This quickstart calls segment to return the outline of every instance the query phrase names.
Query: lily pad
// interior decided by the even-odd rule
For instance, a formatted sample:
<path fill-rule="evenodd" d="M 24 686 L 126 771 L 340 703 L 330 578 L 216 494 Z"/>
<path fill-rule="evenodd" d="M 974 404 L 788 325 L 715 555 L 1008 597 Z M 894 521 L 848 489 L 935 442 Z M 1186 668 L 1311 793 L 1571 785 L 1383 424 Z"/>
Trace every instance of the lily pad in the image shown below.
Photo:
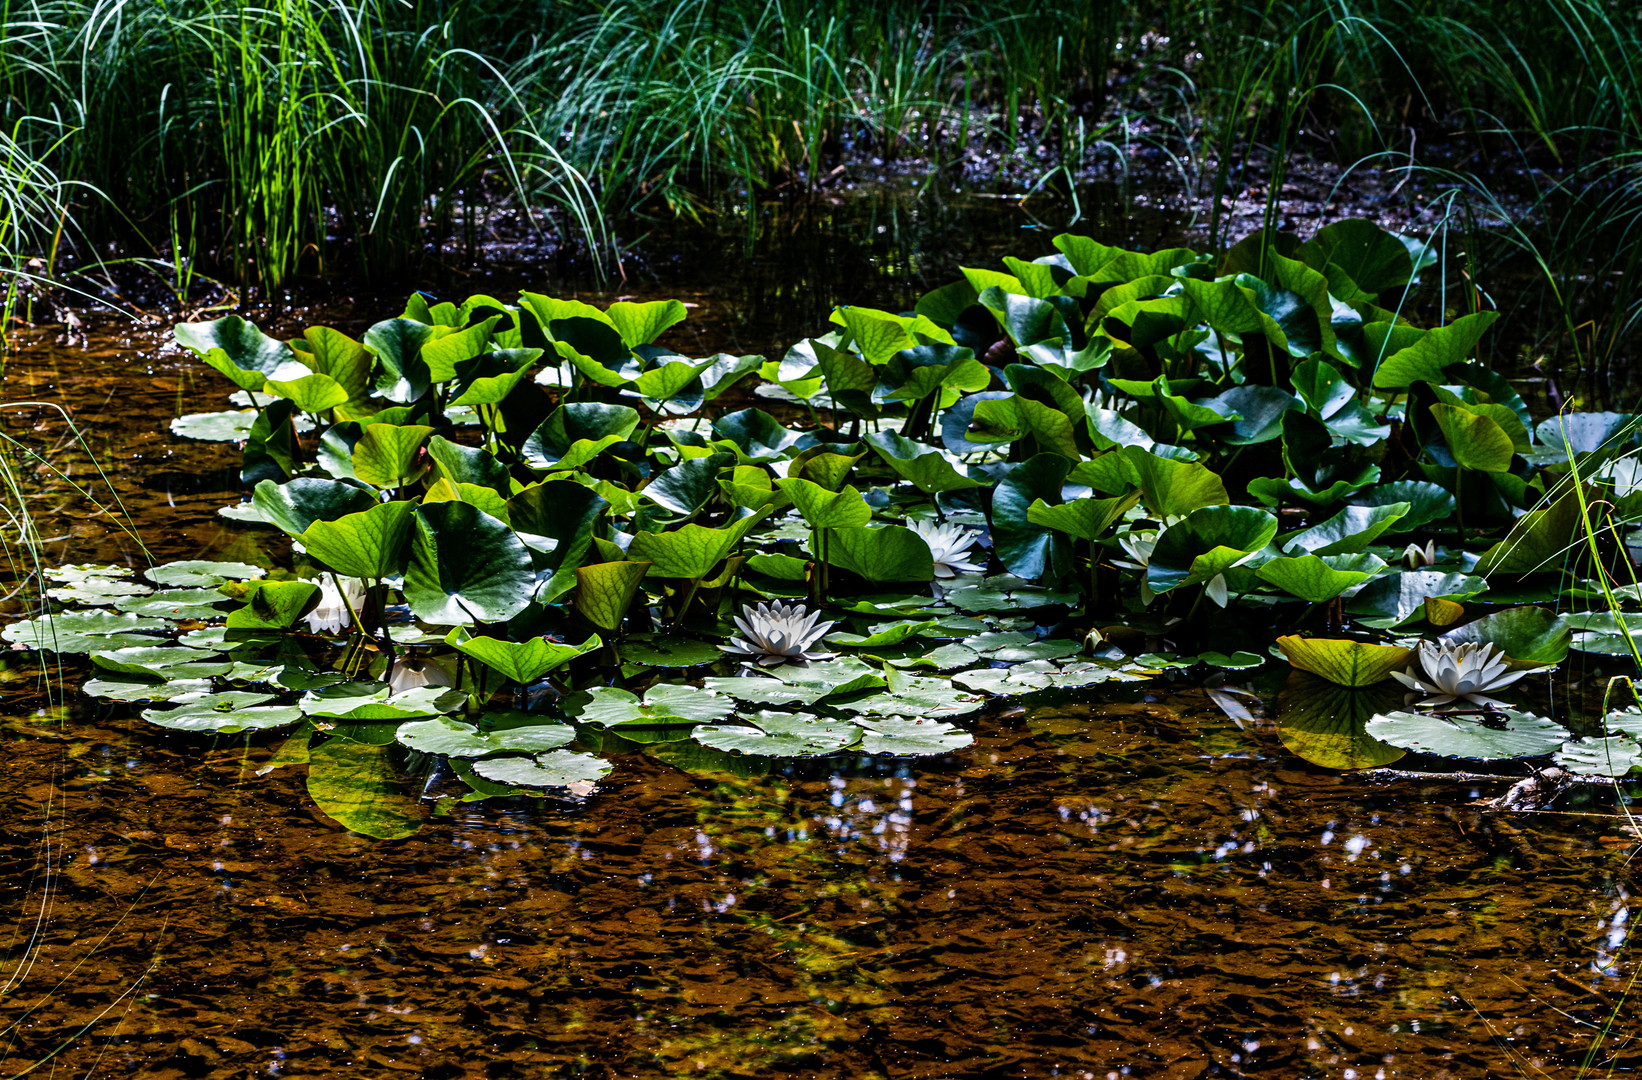
<path fill-rule="evenodd" d="M 453 711 L 464 703 L 466 695 L 447 687 L 429 686 L 413 687 L 397 694 L 385 683 L 352 682 L 318 688 L 305 694 L 299 702 L 302 713 L 315 717 L 353 721 L 394 721 L 432 716 Z"/>
<path fill-rule="evenodd" d="M 1438 713 L 1396 711 L 1373 716 L 1366 725 L 1367 734 L 1382 741 L 1411 750 L 1443 757 L 1492 760 L 1539 756 L 1557 751 L 1570 737 L 1570 732 L 1548 719 L 1512 710 L 1503 710 L 1504 726 L 1500 728 L 1485 726 L 1474 717 L 1445 718 Z"/>
<path fill-rule="evenodd" d="M 603 759 L 590 755 L 560 750 L 531 757 L 511 756 L 473 762 L 471 767 L 475 774 L 493 782 L 507 785 L 536 788 L 588 786 L 611 773 L 613 766 Z"/>
<path fill-rule="evenodd" d="M 281 727 L 300 720 L 303 713 L 295 706 L 263 704 L 272 700 L 272 695 L 240 692 L 223 692 L 190 698 L 172 709 L 150 709 L 142 712 L 143 719 L 160 726 L 177 730 L 230 733 Z"/>
<path fill-rule="evenodd" d="M 1349 770 L 1384 766 L 1404 757 L 1405 751 L 1368 735 L 1367 722 L 1378 713 L 1399 708 L 1404 695 L 1402 685 L 1388 682 L 1374 687 L 1354 688 L 1342 686 L 1307 672 L 1293 671 L 1278 700 L 1277 717 L 1278 734 L 1285 746 L 1299 757 L 1326 768 Z"/>
<path fill-rule="evenodd" d="M 147 595 L 153 589 L 142 584 L 110 576 L 83 576 L 65 584 L 48 588 L 47 596 L 64 603 L 86 604 L 96 606 L 117 605 L 120 601 Z"/>
<path fill-rule="evenodd" d="M 627 724 L 694 723 L 721 720 L 734 710 L 734 701 L 714 693 L 679 684 L 659 684 L 650 688 L 642 698 L 626 690 L 612 687 L 599 687 L 570 699 L 575 719 L 607 728 Z"/>
<path fill-rule="evenodd" d="M 575 740 L 575 730 L 567 725 L 554 723 L 540 724 L 510 728 L 488 734 L 480 734 L 477 726 L 445 717 L 404 723 L 398 727 L 396 737 L 399 742 L 412 749 L 431 754 L 441 754 L 453 757 L 482 757 L 506 751 L 542 752 L 566 745 Z"/>
<path fill-rule="evenodd" d="M 1305 638 L 1293 635 L 1277 638 L 1276 646 L 1294 667 L 1320 676 L 1340 686 L 1351 687 L 1369 686 L 1389 678 L 1392 671 L 1404 668 L 1412 661 L 1413 650 L 1403 647 L 1337 639 Z"/>
<path fill-rule="evenodd" d="M 214 588 L 162 589 L 145 596 L 129 597 L 115 603 L 119 610 L 139 615 L 176 620 L 205 620 L 224 615 L 217 605 L 225 603 L 228 598 Z"/>
<path fill-rule="evenodd" d="M 99 611 L 52 613 L 10 624 L 0 634 L 5 641 L 47 651 L 62 653 L 82 653 L 156 644 L 156 639 L 139 632 L 169 629 L 169 624 L 161 619 Z"/>
<path fill-rule="evenodd" d="M 862 729 L 851 722 L 782 713 L 758 712 L 744 717 L 750 725 L 705 725 L 695 729 L 694 736 L 700 743 L 711 748 L 750 755 L 776 757 L 798 757 L 822 755 L 838 751 L 855 743 L 862 736 Z"/>
<path fill-rule="evenodd" d="M 386 747 L 370 745 L 349 739 L 331 738 L 310 749 L 306 789 L 320 810 L 352 832 L 379 839 L 400 839 L 414 834 L 421 828 L 423 809 L 417 798 L 393 768 Z"/>
<path fill-rule="evenodd" d="M 1642 765 L 1642 747 L 1632 738 L 1621 736 L 1612 736 L 1600 739 L 1589 738 L 1565 742 L 1555 755 L 1555 763 L 1575 773 L 1594 776 L 1624 777 Z"/>
<path fill-rule="evenodd" d="M 240 562 L 228 562 L 204 560 L 185 560 L 166 563 L 144 571 L 144 576 L 158 585 L 170 588 L 211 588 L 232 580 L 248 580 L 264 576 L 268 572 L 260 567 Z"/>
<path fill-rule="evenodd" d="M 954 726 L 940 721 L 894 717 L 882 717 L 859 721 L 862 728 L 861 748 L 865 753 L 901 756 L 924 756 L 950 753 L 971 746 L 974 741 L 973 735 Z"/>
<path fill-rule="evenodd" d="M 683 636 L 647 636 L 635 635 L 622 645 L 621 654 L 625 661 L 653 667 L 684 668 L 699 666 L 716 662 L 724 657 L 723 651 L 714 644 Z M 773 683 L 775 680 L 758 680 Z"/>
<path fill-rule="evenodd" d="M 776 705 L 781 704 L 811 704 L 823 696 L 824 690 L 814 687 L 793 685 L 776 678 L 755 676 L 737 676 L 733 677 L 708 677 L 703 684 L 706 690 L 752 704 Z"/>

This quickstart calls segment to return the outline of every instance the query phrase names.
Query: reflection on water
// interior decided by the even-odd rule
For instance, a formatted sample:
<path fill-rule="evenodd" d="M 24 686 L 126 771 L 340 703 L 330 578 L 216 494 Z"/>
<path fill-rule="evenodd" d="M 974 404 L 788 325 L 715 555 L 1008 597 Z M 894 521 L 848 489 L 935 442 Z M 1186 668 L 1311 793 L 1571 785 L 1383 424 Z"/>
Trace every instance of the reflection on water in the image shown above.
<path fill-rule="evenodd" d="M 748 777 L 686 771 L 632 752 L 587 804 L 528 799 L 458 806 L 403 842 L 370 841 L 343 832 L 312 808 L 299 767 L 267 771 L 278 737 L 210 739 L 159 730 L 81 698 L 67 715 L 42 704 L 21 653 L 4 680 L 3 888 L 5 1064 L 14 1074 L 56 1052 L 49 1068 L 71 1076 L 757 1077 L 1477 1077 L 1540 1070 L 1568 1077 L 1628 987 L 1633 847 L 1603 815 L 1493 815 L 1471 804 L 1494 791 L 1432 781 L 1384 786 L 1309 765 L 1290 754 L 1270 720 L 1231 721 L 1201 690 L 1092 692 L 976 718 L 977 745 L 951 758 L 896 762 L 851 757 L 795 764 Z M 168 417 L 222 406 L 225 385 L 172 351 L 159 328 L 120 331 L 79 350 L 39 340 L 7 367 L 7 400 L 58 400 L 72 409 L 157 556 L 267 561 L 269 540 L 214 515 L 238 490 L 229 449 L 171 438 Z M 817 330 L 835 300 L 891 304 L 907 273 L 946 277 L 961 242 L 980 263 L 1022 222 L 993 210 L 879 241 L 895 222 L 841 209 L 810 278 L 782 273 L 779 229 L 739 257 L 763 268 L 762 302 L 738 272 L 696 288 L 697 351 L 765 348 Z M 51 561 L 138 560 L 139 551 L 55 477 L 28 476 Z M 90 487 L 96 475 L 47 412 L 6 412 L 4 427 Z M 1629 1041 L 1610 1045 L 1620 1073 L 1642 1064 Z M 880 274 L 876 260 L 892 247 L 905 262 Z"/>
<path fill-rule="evenodd" d="M 1513 1059 L 1558 1072 L 1579 1055 L 1625 986 L 1631 965 L 1617 958 L 1631 914 L 1629 852 L 1600 817 L 1496 817 L 1468 805 L 1471 789 L 1435 783 L 1389 788 L 1317 770 L 1286 754 L 1269 722 L 1241 731 L 1196 690 L 1165 698 L 1047 704 L 981 720 L 974 752 L 918 763 L 810 762 L 755 778 L 687 774 L 642 756 L 623 757 L 600 795 L 583 806 L 531 799 L 464 807 L 403 842 L 369 842 L 336 829 L 313 810 L 293 769 L 258 775 L 268 744 L 173 736 L 121 718 L 11 719 L 7 729 L 6 920 L 15 935 L 6 970 L 11 1067 L 69 1043 L 58 1064 L 74 1076 L 100 1066 L 147 1075 L 710 1076 L 1189 1076 L 1472 1077 L 1510 1073 Z"/>

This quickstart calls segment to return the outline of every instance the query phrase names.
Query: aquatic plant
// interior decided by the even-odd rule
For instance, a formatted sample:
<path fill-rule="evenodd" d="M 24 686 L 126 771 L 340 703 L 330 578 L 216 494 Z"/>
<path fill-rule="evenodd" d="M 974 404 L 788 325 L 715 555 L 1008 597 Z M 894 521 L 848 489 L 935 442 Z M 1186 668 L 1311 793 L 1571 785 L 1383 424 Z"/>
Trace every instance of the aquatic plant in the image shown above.
<path fill-rule="evenodd" d="M 930 547 L 934 576 L 938 579 L 952 578 L 960 573 L 977 572 L 984 570 L 982 565 L 968 561 L 975 542 L 974 535 L 960 526 L 950 523 L 934 523 L 913 521 L 907 526 Z"/>
<path fill-rule="evenodd" d="M 1410 689 L 1429 696 L 1415 704 L 1421 708 L 1432 708 L 1461 701 L 1481 706 L 1500 705 L 1489 693 L 1502 689 L 1528 674 L 1530 669 L 1511 669 L 1502 653 L 1491 644 L 1484 642 L 1453 644 L 1424 641 L 1417 652 L 1419 663 L 1405 671 L 1392 671 L 1392 677 Z"/>
<path fill-rule="evenodd" d="M 831 622 L 818 623 L 821 612 L 807 612 L 803 604 L 787 604 L 777 601 L 749 606 L 732 620 L 740 634 L 732 637 L 721 647 L 729 654 L 751 658 L 761 665 L 778 664 L 789 661 L 804 662 L 829 658 L 833 654 L 811 650 L 835 624 Z"/>

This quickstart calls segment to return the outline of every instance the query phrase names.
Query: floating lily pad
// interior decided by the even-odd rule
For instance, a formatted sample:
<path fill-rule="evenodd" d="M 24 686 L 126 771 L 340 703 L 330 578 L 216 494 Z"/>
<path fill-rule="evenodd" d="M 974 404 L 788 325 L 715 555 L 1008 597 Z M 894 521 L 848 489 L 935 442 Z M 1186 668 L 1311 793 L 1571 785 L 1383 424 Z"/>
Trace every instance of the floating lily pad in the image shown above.
<path fill-rule="evenodd" d="M 984 696 L 944 679 L 907 675 L 893 669 L 887 669 L 885 688 L 851 700 L 831 701 L 838 708 L 857 713 L 878 716 L 897 716 L 952 717 L 974 712 L 985 704 Z"/>
<path fill-rule="evenodd" d="M 1590 738 L 1566 742 L 1555 754 L 1556 763 L 1575 773 L 1594 776 L 1624 777 L 1642 765 L 1642 746 L 1633 739 L 1622 735 L 1598 739 Z"/>
<path fill-rule="evenodd" d="M 1030 634 L 1019 632 L 983 633 L 967 638 L 963 645 L 991 660 L 1012 663 L 1025 661 L 1058 659 L 1076 655 L 1081 649 L 1081 643 L 1070 639 L 1039 639 Z"/>
<path fill-rule="evenodd" d="M 413 835 L 421 828 L 423 808 L 393 767 L 385 747 L 343 738 L 331 738 L 310 749 L 306 788 L 320 810 L 352 832 L 379 839 L 396 839 Z"/>
<path fill-rule="evenodd" d="M 387 684 L 356 682 L 318 688 L 305 694 L 299 702 L 302 713 L 313 717 L 355 721 L 396 721 L 437 715 L 453 711 L 464 703 L 466 695 L 447 687 L 429 686 L 413 687 L 395 695 Z"/>
<path fill-rule="evenodd" d="M 698 723 L 723 719 L 734 710 L 734 701 L 717 694 L 685 685 L 659 684 L 650 688 L 642 698 L 628 691 L 612 687 L 600 687 L 573 698 L 568 702 L 574 709 L 575 719 L 605 728 L 629 724 Z"/>
<path fill-rule="evenodd" d="M 46 593 L 50 598 L 65 603 L 89 604 L 95 606 L 113 605 L 123 600 L 144 596 L 153 590 L 149 587 L 139 583 L 110 576 L 87 576 L 65 584 L 49 588 Z"/>
<path fill-rule="evenodd" d="M 397 729 L 397 740 L 408 747 L 428 754 L 441 754 L 454 757 L 482 757 L 505 751 L 540 752 L 566 745 L 575 739 L 575 730 L 564 724 L 539 724 L 483 735 L 475 725 L 443 717 L 401 724 Z"/>
<path fill-rule="evenodd" d="M 227 597 L 213 588 L 180 588 L 159 590 L 148 595 L 125 598 L 114 603 L 119 610 L 139 615 L 176 620 L 202 620 L 215 618 L 225 614 L 215 606 L 227 602 Z"/>
<path fill-rule="evenodd" d="M 165 702 L 209 693 L 213 687 L 211 679 L 177 679 L 164 681 L 116 678 L 92 678 L 82 685 L 81 690 L 91 697 L 127 702 Z"/>
<path fill-rule="evenodd" d="M 973 735 L 954 726 L 940 721 L 912 719 L 900 717 L 883 717 L 860 720 L 863 731 L 860 748 L 867 753 L 901 756 L 924 756 L 950 753 L 972 745 L 974 741 Z"/>
<path fill-rule="evenodd" d="M 258 414 L 254 409 L 197 413 L 174 418 L 170 422 L 170 431 L 177 436 L 203 441 L 230 442 L 243 442 L 248 439 L 250 430 Z"/>
<path fill-rule="evenodd" d="M 93 652 L 90 657 L 93 664 L 103 670 L 153 681 L 176 679 L 206 679 L 226 673 L 232 665 L 228 658 L 183 646 L 137 646 L 114 650 Z"/>
<path fill-rule="evenodd" d="M 626 661 L 653 667 L 687 668 L 713 663 L 723 659 L 725 654 L 717 645 L 692 638 L 677 636 L 643 636 L 635 635 L 621 646 L 621 656 Z"/>
<path fill-rule="evenodd" d="M 272 700 L 272 695 L 240 692 L 222 692 L 191 697 L 185 700 L 176 708 L 166 710 L 154 709 L 142 711 L 142 718 L 159 726 L 180 730 L 231 733 L 243 730 L 276 728 L 302 719 L 302 711 L 295 706 L 263 704 Z"/>
<path fill-rule="evenodd" d="M 186 560 L 167 563 L 144 571 L 144 576 L 159 585 L 172 588 L 211 588 L 231 580 L 243 581 L 263 577 L 267 572 L 263 568 L 239 562 L 224 562 L 205 560 Z"/>
<path fill-rule="evenodd" d="M 1405 751 L 1368 735 L 1367 722 L 1378 713 L 1396 710 L 1404 697 L 1402 685 L 1390 682 L 1358 689 L 1342 686 L 1305 671 L 1293 671 L 1278 701 L 1277 717 L 1278 733 L 1285 746 L 1299 757 L 1323 767 L 1344 770 L 1370 768 L 1389 764 L 1404 756 Z"/>
<path fill-rule="evenodd" d="M 161 619 L 99 611 L 57 613 L 11 623 L 0 634 L 5 641 L 47 651 L 62 653 L 80 653 L 156 644 L 156 639 L 139 632 L 168 629 L 170 625 Z"/>
<path fill-rule="evenodd" d="M 1554 752 L 1571 737 L 1567 730 L 1545 718 L 1511 710 L 1503 710 L 1504 728 L 1485 727 L 1476 717 L 1464 716 L 1449 719 L 1433 713 L 1397 711 L 1374 716 L 1366 724 L 1366 733 L 1378 740 L 1419 752 L 1446 757 L 1491 760 L 1537 756 Z"/>
<path fill-rule="evenodd" d="M 793 685 L 775 678 L 752 676 L 708 677 L 703 684 L 706 690 L 753 704 L 810 704 L 822 697 L 825 691 L 817 687 Z"/>
<path fill-rule="evenodd" d="M 522 787 L 575 787 L 592 784 L 612 772 L 610 763 L 599 757 L 561 750 L 529 757 L 516 756 L 490 759 L 474 762 L 471 767 L 475 774 L 493 782 Z"/>
<path fill-rule="evenodd" d="M 745 717 L 751 724 L 707 725 L 696 728 L 694 734 L 697 741 L 710 748 L 751 755 L 775 757 L 798 757 L 828 754 L 852 745 L 861 737 L 862 729 L 849 722 L 782 713 L 758 712 Z"/>

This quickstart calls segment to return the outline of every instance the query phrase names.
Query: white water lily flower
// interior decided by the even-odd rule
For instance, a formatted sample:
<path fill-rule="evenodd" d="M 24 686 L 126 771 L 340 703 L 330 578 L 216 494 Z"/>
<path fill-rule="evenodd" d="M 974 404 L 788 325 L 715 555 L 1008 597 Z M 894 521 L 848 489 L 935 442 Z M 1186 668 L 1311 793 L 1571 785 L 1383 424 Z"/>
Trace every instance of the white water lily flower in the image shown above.
<path fill-rule="evenodd" d="M 1434 541 L 1428 541 L 1423 548 L 1411 542 L 1402 553 L 1401 561 L 1405 570 L 1414 571 L 1433 564 L 1437 561 Z"/>
<path fill-rule="evenodd" d="M 720 647 L 729 653 L 751 657 L 760 665 L 769 666 L 791 660 L 800 662 L 828 658 L 830 653 L 809 651 L 834 626 L 834 622 L 818 623 L 820 612 L 809 613 L 803 604 L 785 604 L 778 601 L 768 604 L 749 605 L 733 621 L 742 634 Z"/>
<path fill-rule="evenodd" d="M 930 522 L 914 521 L 908 523 L 908 528 L 924 540 L 930 549 L 934 563 L 934 573 L 936 578 L 952 578 L 958 573 L 984 570 L 983 566 L 968 561 L 967 557 L 974 540 L 968 530 L 951 523 L 937 524 Z"/>
<path fill-rule="evenodd" d="M 305 617 L 312 632 L 339 632 L 350 625 L 349 604 L 357 611 L 365 596 L 364 583 L 355 578 L 341 578 L 342 590 L 338 589 L 335 578 L 331 575 L 326 575 L 316 582 L 321 590 L 318 605 Z"/>
<path fill-rule="evenodd" d="M 1510 685 L 1531 671 L 1545 670 L 1545 668 L 1511 670 L 1506 663 L 1505 654 L 1490 643 L 1449 644 L 1426 641 L 1420 645 L 1418 664 L 1403 672 L 1391 672 L 1392 676 L 1410 689 L 1432 695 L 1417 703 L 1417 707 L 1435 707 L 1461 700 L 1484 706 L 1504 704 L 1486 695 Z"/>
<path fill-rule="evenodd" d="M 450 674 L 442 665 L 432 660 L 414 661 L 401 659 L 393 664 L 391 673 L 386 680 L 392 692 L 398 694 L 414 688 L 426 686 L 445 687 L 454 685 Z"/>
<path fill-rule="evenodd" d="M 1117 535 L 1118 543 L 1140 569 L 1147 568 L 1157 542 L 1158 532 L 1150 530 L 1131 531 Z"/>

